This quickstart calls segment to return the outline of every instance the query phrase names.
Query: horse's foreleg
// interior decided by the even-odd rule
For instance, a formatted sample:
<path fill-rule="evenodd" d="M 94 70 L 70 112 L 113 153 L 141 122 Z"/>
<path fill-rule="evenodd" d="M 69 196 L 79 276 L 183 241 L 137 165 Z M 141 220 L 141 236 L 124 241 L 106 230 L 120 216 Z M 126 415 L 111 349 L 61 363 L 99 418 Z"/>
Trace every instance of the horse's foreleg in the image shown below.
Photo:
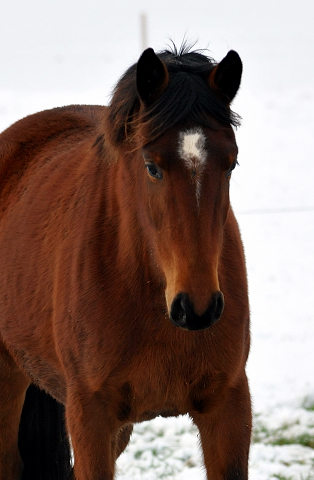
<path fill-rule="evenodd" d="M 251 431 L 251 407 L 249 391 L 245 374 L 238 386 L 229 390 L 229 394 L 222 407 L 217 410 L 216 414 L 208 413 L 200 413 L 193 415 L 194 422 L 198 426 L 200 433 L 207 476 L 208 480 L 248 480 L 248 461 Z"/>
<path fill-rule="evenodd" d="M 114 413 L 110 409 L 106 401 L 97 393 L 92 394 L 77 390 L 76 394 L 70 394 L 67 399 L 66 416 L 68 428 L 73 448 L 74 456 L 74 480 L 114 480 L 115 462 L 117 454 L 117 439 L 119 428 L 122 426 L 117 424 Z"/>
<path fill-rule="evenodd" d="M 20 419 L 26 392 L 29 383 L 17 367 L 0 342 L 0 480 L 17 480 L 21 478 L 23 466 L 18 447 L 18 435 Z"/>

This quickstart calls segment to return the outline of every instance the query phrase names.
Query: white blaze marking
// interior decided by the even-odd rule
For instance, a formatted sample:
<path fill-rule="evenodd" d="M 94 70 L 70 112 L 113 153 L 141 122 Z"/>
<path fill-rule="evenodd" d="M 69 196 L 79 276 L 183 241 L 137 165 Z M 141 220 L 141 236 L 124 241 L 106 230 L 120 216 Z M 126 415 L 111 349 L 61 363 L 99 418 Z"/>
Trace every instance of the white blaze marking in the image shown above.
<path fill-rule="evenodd" d="M 179 133 L 179 155 L 184 161 L 186 166 L 190 171 L 194 182 L 196 186 L 196 195 L 197 201 L 199 204 L 199 200 L 201 191 L 201 177 L 206 163 L 207 155 L 205 148 L 205 144 L 206 138 L 204 133 L 200 127 L 194 129 Z"/>

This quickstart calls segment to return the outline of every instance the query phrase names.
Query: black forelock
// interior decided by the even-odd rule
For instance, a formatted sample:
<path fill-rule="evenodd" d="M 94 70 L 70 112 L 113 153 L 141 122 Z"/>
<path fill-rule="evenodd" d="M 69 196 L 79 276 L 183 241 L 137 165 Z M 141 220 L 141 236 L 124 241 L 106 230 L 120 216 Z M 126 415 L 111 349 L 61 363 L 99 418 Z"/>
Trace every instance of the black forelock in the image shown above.
<path fill-rule="evenodd" d="M 204 51 L 192 51 L 184 44 L 179 51 L 174 47 L 170 50 L 161 51 L 157 54 L 167 67 L 169 75 L 169 82 L 165 91 L 151 107 L 145 111 L 138 121 L 145 124 L 148 135 L 147 141 L 151 141 L 179 122 L 187 121 L 211 127 L 213 123 L 210 118 L 213 117 L 223 124 L 237 126 L 241 123 L 238 115 L 232 112 L 227 104 L 223 103 L 209 87 L 208 79 L 210 73 L 216 65 L 211 57 L 204 55 Z M 118 83 L 114 91 L 110 107 L 109 119 L 112 123 L 112 127 L 117 129 L 115 137 L 117 143 L 124 142 L 132 132 L 135 127 L 134 114 L 139 111 L 140 101 L 136 87 L 136 64 L 134 64 L 127 71 Z"/>

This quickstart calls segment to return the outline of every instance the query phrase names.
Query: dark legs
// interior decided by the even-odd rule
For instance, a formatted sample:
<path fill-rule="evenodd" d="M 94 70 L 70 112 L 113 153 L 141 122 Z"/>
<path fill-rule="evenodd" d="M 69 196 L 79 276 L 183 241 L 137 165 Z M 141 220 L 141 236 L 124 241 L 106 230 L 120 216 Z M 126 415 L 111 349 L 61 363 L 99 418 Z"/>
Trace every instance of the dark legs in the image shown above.
<path fill-rule="evenodd" d="M 72 468 L 71 461 L 71 454 L 68 436 L 65 427 L 65 423 L 64 406 L 59 403 L 44 391 L 39 389 L 34 385 L 30 385 L 27 391 L 20 422 L 19 431 L 19 449 L 24 465 L 22 480 L 69 480 L 69 476 Z"/>

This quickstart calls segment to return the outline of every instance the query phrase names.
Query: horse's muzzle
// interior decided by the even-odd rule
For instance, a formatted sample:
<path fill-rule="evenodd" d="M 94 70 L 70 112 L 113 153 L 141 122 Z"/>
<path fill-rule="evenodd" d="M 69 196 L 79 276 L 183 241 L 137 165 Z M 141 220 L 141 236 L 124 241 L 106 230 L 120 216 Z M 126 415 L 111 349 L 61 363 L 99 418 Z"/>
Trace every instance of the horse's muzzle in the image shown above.
<path fill-rule="evenodd" d="M 219 291 L 213 294 L 206 310 L 202 315 L 198 315 L 195 311 L 193 304 L 187 293 L 179 293 L 172 302 L 170 313 L 170 319 L 174 325 L 189 330 L 203 330 L 211 326 L 218 321 L 222 314 L 224 306 L 223 294 Z"/>

